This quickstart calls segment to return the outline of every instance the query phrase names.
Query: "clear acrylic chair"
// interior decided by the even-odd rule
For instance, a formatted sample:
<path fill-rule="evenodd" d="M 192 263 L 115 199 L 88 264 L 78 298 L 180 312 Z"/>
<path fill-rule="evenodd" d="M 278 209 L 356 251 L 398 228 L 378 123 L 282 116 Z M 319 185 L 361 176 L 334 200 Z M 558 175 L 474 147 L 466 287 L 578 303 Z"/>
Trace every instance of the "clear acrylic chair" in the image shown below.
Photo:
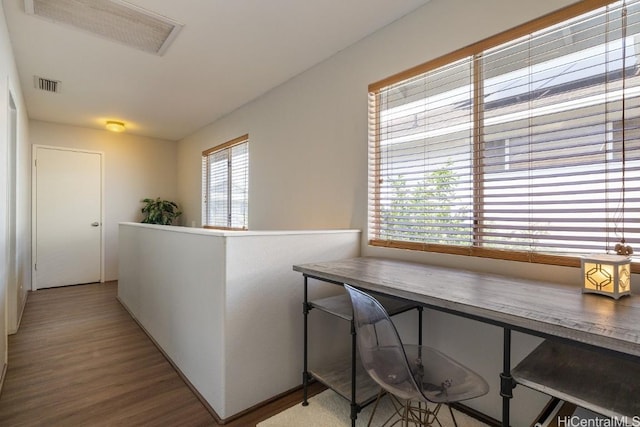
<path fill-rule="evenodd" d="M 390 394 L 396 412 L 381 425 L 395 425 L 401 422 L 403 426 L 411 424 L 424 426 L 441 425 L 437 417 L 442 404 L 448 405 L 454 424 L 458 426 L 449 404 L 485 395 L 489 390 L 487 382 L 479 375 L 437 350 L 426 346 L 403 344 L 395 327 L 384 308 L 374 297 L 348 285 L 344 285 L 351 299 L 359 354 L 364 368 L 381 389 L 368 425 L 371 425 L 378 404 L 385 391 Z"/>

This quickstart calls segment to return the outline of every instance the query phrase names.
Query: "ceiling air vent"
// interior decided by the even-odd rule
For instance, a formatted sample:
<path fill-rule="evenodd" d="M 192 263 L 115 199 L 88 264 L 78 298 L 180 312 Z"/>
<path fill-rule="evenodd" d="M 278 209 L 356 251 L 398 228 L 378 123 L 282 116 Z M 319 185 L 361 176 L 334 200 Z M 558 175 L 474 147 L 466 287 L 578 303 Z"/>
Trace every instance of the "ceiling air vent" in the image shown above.
<path fill-rule="evenodd" d="M 42 17 L 55 22 L 72 26 L 146 52 L 162 55 L 176 36 L 182 25 L 172 20 L 121 0 L 24 0 L 26 13 Z"/>
<path fill-rule="evenodd" d="M 59 81 L 48 79 L 36 76 L 34 76 L 34 82 L 35 88 L 41 90 L 56 93 L 60 91 L 61 82 Z"/>

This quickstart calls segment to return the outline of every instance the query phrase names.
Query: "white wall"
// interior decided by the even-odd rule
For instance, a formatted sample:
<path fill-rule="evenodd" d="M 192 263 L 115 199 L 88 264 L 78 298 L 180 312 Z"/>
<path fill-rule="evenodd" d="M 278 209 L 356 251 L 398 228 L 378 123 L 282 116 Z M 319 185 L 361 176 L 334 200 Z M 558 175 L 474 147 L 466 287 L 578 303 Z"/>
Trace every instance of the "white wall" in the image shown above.
<path fill-rule="evenodd" d="M 353 257 L 359 253 L 360 237 L 358 231 L 241 232 L 123 223 L 119 225 L 121 234 L 119 298 L 221 418 L 225 419 L 300 385 L 303 366 L 303 339 L 302 304 L 304 294 L 303 277 L 291 269 L 294 264 Z M 313 310 L 309 323 L 309 345 L 313 350 L 308 366 L 316 368 L 319 361 L 347 355 L 350 342 L 349 323 Z M 342 292 L 340 286 L 309 283 L 309 297 L 314 299 Z M 333 339 L 338 333 L 343 339 Z"/>
<path fill-rule="evenodd" d="M 226 358 L 225 379 L 227 398 L 225 412 L 230 416 L 293 388 L 301 384 L 303 367 L 303 315 L 302 304 L 304 297 L 303 277 L 292 270 L 292 265 L 355 257 L 360 253 L 360 232 L 340 231 L 285 233 L 281 234 L 239 233 L 235 238 L 228 237 L 226 242 L 225 341 Z M 311 310 L 308 319 L 309 346 L 310 350 L 308 365 L 311 369 L 326 365 L 326 360 L 347 359 L 350 349 L 350 323 L 317 310 Z M 308 286 L 308 300 L 344 293 L 340 286 L 310 280 Z"/>
<path fill-rule="evenodd" d="M 366 223 L 367 159 L 367 86 L 371 83 L 494 34 L 571 3 L 573 0 L 550 0 L 543 2 L 520 0 L 484 0 L 480 2 L 464 0 L 433 0 L 423 7 L 368 37 L 180 142 L 178 153 L 179 192 L 184 203 L 186 224 L 200 223 L 200 155 L 203 150 L 249 132 L 250 142 L 250 184 L 249 229 L 269 229 L 357 227 L 364 229 Z"/>
<path fill-rule="evenodd" d="M 125 221 L 137 222 L 142 219 L 140 211 L 142 207 L 141 200 L 148 197 L 159 197 L 179 202 L 176 189 L 176 142 L 137 136 L 125 133 L 114 133 L 108 131 L 62 125 L 32 120 L 29 123 L 30 139 L 32 144 L 83 149 L 104 152 L 104 205 L 105 217 L 103 221 L 105 232 L 105 280 L 116 280 L 118 276 L 118 223 Z"/>
<path fill-rule="evenodd" d="M 200 151 L 246 133 L 250 135 L 250 164 L 249 229 L 358 228 L 366 239 L 367 215 L 367 88 L 369 84 L 571 4 L 575 0 L 551 0 L 535 2 L 528 0 L 432 0 L 427 5 L 364 39 L 180 142 L 178 148 L 178 190 L 185 209 L 185 221 L 200 223 Z M 500 401 L 497 390 L 497 377 L 500 370 L 502 333 L 500 329 L 433 312 L 427 316 L 427 339 L 469 364 L 492 382 L 491 397 L 471 404 L 491 416 L 500 418 Z M 533 278 L 578 283 L 579 269 L 368 247 L 364 240 L 362 255 L 377 255 Z M 514 425 L 527 425 L 541 402 L 540 396 L 534 396 L 519 387 L 516 391 Z M 514 338 L 514 363 L 536 345 L 537 339 L 517 334 Z"/>
<path fill-rule="evenodd" d="M 226 259 L 225 240 L 222 236 L 173 232 L 173 228 L 148 225 L 133 225 L 124 223 L 119 226 L 122 244 L 119 251 L 120 263 L 120 274 L 118 286 L 118 297 L 162 349 L 218 414 L 224 417 L 225 397 L 224 369 L 225 365 L 224 339 L 225 329 L 223 302 L 225 297 L 225 263 Z"/>
<path fill-rule="evenodd" d="M 3 9 L 0 3 L 0 367 L 7 362 L 6 332 L 14 333 L 18 320 L 18 316 L 26 296 L 26 292 L 31 280 L 30 255 L 30 197 L 25 190 L 30 187 L 30 176 L 28 172 L 30 163 L 30 154 L 28 140 L 27 117 L 13 54 L 11 47 Z M 10 95 L 12 96 L 17 110 L 16 144 L 14 148 L 10 148 L 10 116 L 8 108 Z M 12 161 L 15 166 L 15 178 L 8 177 Z M 9 236 L 14 236 L 15 248 L 9 248 Z M 14 186 L 13 191 L 16 195 L 14 200 L 9 200 L 11 192 L 10 185 Z M 12 215 L 15 221 L 9 221 Z"/>

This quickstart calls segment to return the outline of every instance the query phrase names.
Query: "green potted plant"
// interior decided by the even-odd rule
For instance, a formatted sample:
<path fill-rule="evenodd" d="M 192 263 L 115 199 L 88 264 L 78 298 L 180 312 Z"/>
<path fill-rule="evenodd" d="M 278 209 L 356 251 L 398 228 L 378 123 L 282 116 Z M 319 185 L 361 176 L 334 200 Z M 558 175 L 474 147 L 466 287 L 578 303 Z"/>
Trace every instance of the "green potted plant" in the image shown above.
<path fill-rule="evenodd" d="M 146 198 L 141 201 L 145 204 L 141 211 L 144 216 L 142 223 L 166 225 L 171 225 L 175 219 L 181 215 L 182 213 L 175 202 L 164 200 L 158 197 L 157 199 Z"/>

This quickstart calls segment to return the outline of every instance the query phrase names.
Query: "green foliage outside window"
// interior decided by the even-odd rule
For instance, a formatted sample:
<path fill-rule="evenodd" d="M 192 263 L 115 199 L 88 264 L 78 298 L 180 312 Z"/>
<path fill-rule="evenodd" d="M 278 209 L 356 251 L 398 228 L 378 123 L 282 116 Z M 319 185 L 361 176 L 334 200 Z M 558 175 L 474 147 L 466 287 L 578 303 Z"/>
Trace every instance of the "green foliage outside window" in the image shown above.
<path fill-rule="evenodd" d="M 385 232 L 395 240 L 412 241 L 424 241 L 425 236 L 429 236 L 429 243 L 450 244 L 463 240 L 468 241 L 468 226 L 464 225 L 465 218 L 464 214 L 456 210 L 456 187 L 458 177 L 453 173 L 450 162 L 444 166 L 428 173 L 416 186 L 408 186 L 405 178 L 401 176 L 391 182 L 392 195 L 390 199 L 390 204 L 381 207 L 381 222 L 386 225 Z"/>

